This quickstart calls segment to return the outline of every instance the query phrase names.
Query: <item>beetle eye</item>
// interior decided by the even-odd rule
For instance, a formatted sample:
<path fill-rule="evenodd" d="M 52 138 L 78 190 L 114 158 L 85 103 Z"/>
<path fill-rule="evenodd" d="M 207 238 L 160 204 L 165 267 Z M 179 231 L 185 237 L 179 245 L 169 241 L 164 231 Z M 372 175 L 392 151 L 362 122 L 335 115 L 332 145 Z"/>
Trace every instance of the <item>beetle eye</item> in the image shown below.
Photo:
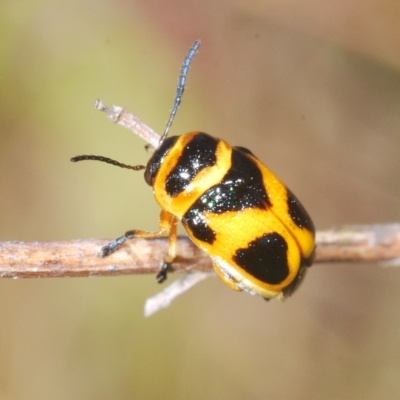
<path fill-rule="evenodd" d="M 148 185 L 152 186 L 152 172 L 150 167 L 150 163 L 149 162 L 145 169 L 144 176 L 145 180 Z"/>
<path fill-rule="evenodd" d="M 171 136 L 164 140 L 164 141 L 160 147 L 156 149 L 152 156 L 147 164 L 146 169 L 144 175 L 145 180 L 148 185 L 153 186 L 156 176 L 163 162 L 165 157 L 176 142 L 179 138 L 179 136 Z"/>

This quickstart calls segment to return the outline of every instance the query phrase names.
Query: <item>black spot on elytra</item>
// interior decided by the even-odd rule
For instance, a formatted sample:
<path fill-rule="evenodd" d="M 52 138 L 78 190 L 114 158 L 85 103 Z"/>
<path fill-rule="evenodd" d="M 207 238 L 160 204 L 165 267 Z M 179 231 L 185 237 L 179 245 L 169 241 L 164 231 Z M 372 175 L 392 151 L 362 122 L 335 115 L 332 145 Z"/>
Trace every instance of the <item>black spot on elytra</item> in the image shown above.
<path fill-rule="evenodd" d="M 288 197 L 287 201 L 289 214 L 296 225 L 301 228 L 305 228 L 315 234 L 315 229 L 312 220 L 303 206 L 294 194 L 290 190 L 286 188 L 287 189 Z"/>
<path fill-rule="evenodd" d="M 264 235 L 249 243 L 247 248 L 238 249 L 233 259 L 235 263 L 257 279 L 265 283 L 272 284 L 278 284 L 285 280 L 289 274 L 289 269 L 287 255 L 288 248 L 285 240 L 279 233 L 270 233 Z"/>
<path fill-rule="evenodd" d="M 202 214 L 199 210 L 192 206 L 184 215 L 182 219 L 182 223 L 195 238 L 203 242 L 211 244 L 215 241 L 216 237 L 215 233 L 207 224 Z"/>

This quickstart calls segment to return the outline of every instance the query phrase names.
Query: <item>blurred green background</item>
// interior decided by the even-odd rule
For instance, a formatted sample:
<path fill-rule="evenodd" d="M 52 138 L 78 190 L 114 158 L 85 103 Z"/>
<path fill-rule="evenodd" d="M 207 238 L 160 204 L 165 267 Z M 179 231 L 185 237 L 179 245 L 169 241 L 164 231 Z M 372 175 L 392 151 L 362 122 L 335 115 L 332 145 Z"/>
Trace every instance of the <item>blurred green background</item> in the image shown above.
<path fill-rule="evenodd" d="M 326 0 L 249 2 L 245 0 L 197 1 L 94 1 L 2 0 L 0 8 L 0 240 L 51 240 L 85 238 L 114 238 L 131 228 L 156 230 L 159 210 L 141 174 L 98 163 L 71 164 L 69 158 L 79 154 L 102 154 L 130 164 L 144 164 L 148 158 L 141 140 L 92 109 L 96 98 L 127 107 L 155 130 L 162 132 L 169 113 L 181 62 L 193 40 L 202 38 L 202 46 L 192 66 L 184 99 L 171 133 L 201 130 L 251 149 L 289 185 L 310 212 L 318 229 L 347 224 L 397 222 L 400 216 L 400 2 L 385 0 L 333 2 Z M 322 399 L 398 399 L 400 388 L 400 270 L 369 265 L 314 265 L 299 292 L 285 303 L 269 302 L 230 290 L 217 279 L 209 279 L 173 303 L 171 307 L 146 320 L 142 315 L 145 299 L 160 290 L 153 276 L 0 281 L 0 400 L 33 399 Z"/>

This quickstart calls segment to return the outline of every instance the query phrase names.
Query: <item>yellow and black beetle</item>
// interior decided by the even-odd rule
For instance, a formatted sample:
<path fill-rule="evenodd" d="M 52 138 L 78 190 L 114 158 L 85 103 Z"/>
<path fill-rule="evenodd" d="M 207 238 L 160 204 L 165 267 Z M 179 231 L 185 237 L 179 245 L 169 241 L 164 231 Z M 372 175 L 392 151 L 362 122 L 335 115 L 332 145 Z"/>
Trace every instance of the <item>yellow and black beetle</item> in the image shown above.
<path fill-rule="evenodd" d="M 169 251 L 157 276 L 159 283 L 167 278 L 167 271 L 176 256 L 177 222 L 181 221 L 191 240 L 211 257 L 215 271 L 226 284 L 236 290 L 244 290 L 252 294 L 258 294 L 267 299 L 272 298 L 284 299 L 296 289 L 304 276 L 306 268 L 313 263 L 315 244 L 315 231 L 312 221 L 304 207 L 290 190 L 248 149 L 241 147 L 232 147 L 222 140 L 201 132 L 194 132 L 168 137 L 168 132 L 181 100 L 189 66 L 201 42 L 196 41 L 189 51 L 182 66 L 173 108 L 159 144 L 146 166 L 129 166 L 101 156 L 84 155 L 75 157 L 70 161 L 99 160 L 121 167 L 137 170 L 145 169 L 145 181 L 152 187 L 156 200 L 162 208 L 160 216 L 160 228 L 158 232 L 132 230 L 101 249 L 101 256 L 106 256 L 114 251 L 128 239 L 137 238 L 152 238 L 169 234 Z"/>

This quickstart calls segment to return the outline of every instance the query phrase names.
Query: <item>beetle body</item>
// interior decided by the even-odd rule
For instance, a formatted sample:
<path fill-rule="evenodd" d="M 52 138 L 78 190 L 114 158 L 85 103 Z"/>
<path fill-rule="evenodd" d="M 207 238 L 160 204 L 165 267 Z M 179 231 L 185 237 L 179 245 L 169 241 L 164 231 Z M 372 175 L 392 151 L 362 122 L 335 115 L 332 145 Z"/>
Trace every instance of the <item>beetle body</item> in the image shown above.
<path fill-rule="evenodd" d="M 291 191 L 247 149 L 242 147 L 232 147 L 224 141 L 202 132 L 194 132 L 168 138 L 168 133 L 182 97 L 189 65 L 201 43 L 197 40 L 189 51 L 182 66 L 173 107 L 164 132 L 154 153 L 146 166 L 130 166 L 102 156 L 85 155 L 73 157 L 70 161 L 93 160 L 103 161 L 124 168 L 139 170 L 145 169 L 145 180 L 153 189 L 155 197 L 162 210 L 160 216 L 160 228 L 156 233 L 133 229 L 101 249 L 101 256 L 106 256 L 114 251 L 128 239 L 137 238 L 153 238 L 169 234 L 169 249 L 157 278 L 160 283 L 166 279 L 168 270 L 176 257 L 177 223 L 181 221 L 192 241 L 210 256 L 215 270 L 222 280 L 233 289 L 260 295 L 267 299 L 272 298 L 284 299 L 296 289 L 304 276 L 306 268 L 313 262 L 315 245 L 313 224 L 307 212 Z"/>
<path fill-rule="evenodd" d="M 311 265 L 314 252 L 314 228 L 310 217 L 299 201 L 273 173 L 268 169 L 247 149 L 240 147 L 232 147 L 224 141 L 200 132 L 194 132 L 167 138 L 155 152 L 147 164 L 145 175 L 146 182 L 153 187 L 155 198 L 163 210 L 170 215 L 170 220 L 179 219 L 194 243 L 211 257 L 214 268 L 223 281 L 236 290 L 243 290 L 269 298 L 276 297 L 282 299 L 294 290 L 304 275 L 306 266 Z M 169 220 L 164 212 L 160 219 Z"/>

